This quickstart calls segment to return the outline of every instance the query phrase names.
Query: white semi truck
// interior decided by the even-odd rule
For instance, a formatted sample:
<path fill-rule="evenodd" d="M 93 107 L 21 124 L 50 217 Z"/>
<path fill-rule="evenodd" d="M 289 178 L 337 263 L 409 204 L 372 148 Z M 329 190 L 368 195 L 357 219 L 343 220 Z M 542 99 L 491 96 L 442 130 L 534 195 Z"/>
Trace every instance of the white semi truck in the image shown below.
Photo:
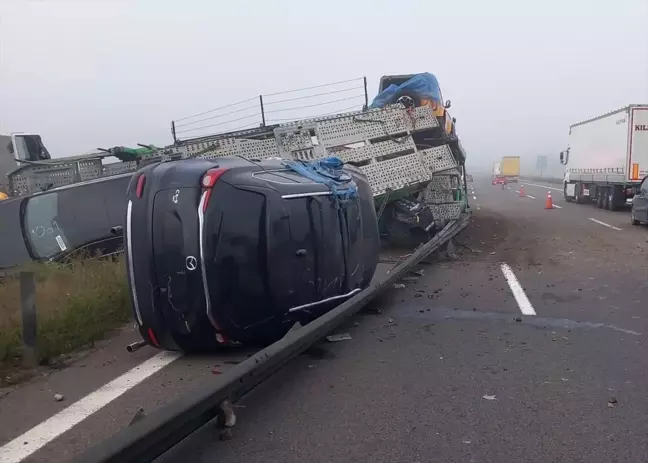
<path fill-rule="evenodd" d="M 565 167 L 563 183 L 565 200 L 579 203 L 594 202 L 598 208 L 617 210 L 636 194 L 643 178 L 648 175 L 648 105 L 629 105 L 629 106 L 571 125 L 569 135 L 569 146 L 566 151 L 560 152 L 560 161 Z"/>

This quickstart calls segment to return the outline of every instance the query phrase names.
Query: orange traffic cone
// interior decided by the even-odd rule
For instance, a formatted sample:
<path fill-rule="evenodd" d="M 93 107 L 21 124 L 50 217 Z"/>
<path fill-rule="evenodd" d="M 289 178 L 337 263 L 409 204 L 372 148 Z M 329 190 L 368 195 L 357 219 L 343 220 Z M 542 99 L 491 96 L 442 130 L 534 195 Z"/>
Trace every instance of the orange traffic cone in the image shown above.
<path fill-rule="evenodd" d="M 551 193 L 549 190 L 546 201 L 545 209 L 553 209 L 553 206 Z"/>
<path fill-rule="evenodd" d="M 522 185 L 520 185 L 519 196 L 521 197 L 525 197 L 526 195 L 525 196 L 524 186 Z"/>

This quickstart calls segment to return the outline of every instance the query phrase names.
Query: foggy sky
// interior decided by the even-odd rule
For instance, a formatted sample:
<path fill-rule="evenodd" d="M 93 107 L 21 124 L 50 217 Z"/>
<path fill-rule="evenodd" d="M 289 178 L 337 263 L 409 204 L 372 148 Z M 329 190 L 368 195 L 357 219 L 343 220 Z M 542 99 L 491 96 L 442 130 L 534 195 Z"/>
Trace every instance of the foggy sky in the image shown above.
<path fill-rule="evenodd" d="M 170 144 L 169 121 L 257 95 L 364 76 L 368 77 L 370 98 L 374 96 L 381 75 L 432 71 L 439 79 L 445 99 L 452 100 L 451 114 L 457 118 L 457 131 L 469 156 L 469 165 L 487 164 L 503 155 L 519 155 L 528 160 L 539 154 L 554 156 L 567 145 L 568 125 L 632 103 L 648 103 L 648 0 L 550 0 L 531 2 L 510 0 L 400 1 L 357 0 L 314 2 L 292 0 L 232 2 L 215 1 L 57 0 L 46 1 L 0 0 L 0 133 L 39 132 L 53 156 L 77 155 L 101 147 L 141 143 Z"/>

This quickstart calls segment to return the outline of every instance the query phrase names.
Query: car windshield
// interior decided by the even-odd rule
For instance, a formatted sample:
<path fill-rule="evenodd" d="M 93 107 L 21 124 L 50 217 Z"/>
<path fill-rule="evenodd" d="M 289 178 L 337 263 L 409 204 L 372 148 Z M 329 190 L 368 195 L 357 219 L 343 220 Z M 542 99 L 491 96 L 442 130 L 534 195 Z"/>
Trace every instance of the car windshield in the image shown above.
<path fill-rule="evenodd" d="M 23 228 L 33 255 L 39 259 L 50 259 L 63 252 L 68 252 L 91 243 L 114 239 L 110 233 L 110 228 L 117 225 L 122 225 L 125 214 L 125 202 L 123 198 L 130 176 L 124 176 L 103 181 L 56 190 L 33 196 L 27 200 L 23 220 Z"/>
<path fill-rule="evenodd" d="M 32 197 L 27 202 L 24 219 L 24 229 L 33 253 L 37 258 L 49 258 L 59 253 L 67 250 L 71 245 L 65 231 L 66 227 L 59 221 L 59 193 L 50 193 Z"/>

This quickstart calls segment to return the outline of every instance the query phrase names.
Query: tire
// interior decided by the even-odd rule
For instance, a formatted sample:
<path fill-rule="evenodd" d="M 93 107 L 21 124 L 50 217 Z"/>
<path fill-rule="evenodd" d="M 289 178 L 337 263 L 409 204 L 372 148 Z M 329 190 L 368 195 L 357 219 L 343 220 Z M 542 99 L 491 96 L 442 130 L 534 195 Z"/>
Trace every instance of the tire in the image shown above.
<path fill-rule="evenodd" d="M 635 226 L 640 225 L 640 221 L 635 218 L 634 207 L 633 207 L 631 211 L 631 213 L 630 220 L 632 225 Z"/>
<path fill-rule="evenodd" d="M 604 207 L 602 207 L 606 210 L 611 210 L 611 195 L 612 197 L 611 189 L 610 187 L 606 187 L 603 191 Z"/>
<path fill-rule="evenodd" d="M 393 103 L 401 102 L 407 108 L 419 107 L 421 104 L 421 100 L 419 96 L 415 94 L 406 91 L 402 91 L 392 97 Z"/>
<path fill-rule="evenodd" d="M 625 196 L 622 187 L 612 186 L 610 190 L 611 190 L 610 197 L 610 211 L 617 211 L 622 208 L 625 203 Z"/>

